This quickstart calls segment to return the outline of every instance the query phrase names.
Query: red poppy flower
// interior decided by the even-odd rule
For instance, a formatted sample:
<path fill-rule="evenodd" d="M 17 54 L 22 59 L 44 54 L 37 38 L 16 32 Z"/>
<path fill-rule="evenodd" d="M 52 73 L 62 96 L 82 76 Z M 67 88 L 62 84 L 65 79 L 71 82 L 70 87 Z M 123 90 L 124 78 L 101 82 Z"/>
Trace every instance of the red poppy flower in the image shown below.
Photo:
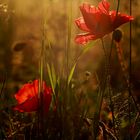
<path fill-rule="evenodd" d="M 15 97 L 18 103 L 14 108 L 14 110 L 17 110 L 21 112 L 30 112 L 37 111 L 39 108 L 39 100 L 38 95 L 39 97 L 38 93 L 39 89 L 39 80 L 35 80 L 31 83 L 28 83 L 23 86 L 18 92 L 19 93 L 15 94 Z M 51 92 L 52 92 L 50 87 L 47 87 L 44 81 L 43 82 L 43 104 L 42 102 L 43 106 L 43 111 L 47 113 L 48 112 L 51 101 Z"/>
<path fill-rule="evenodd" d="M 110 5 L 106 0 L 102 0 L 98 5 L 98 7 L 96 7 L 87 3 L 84 3 L 84 4 L 80 6 L 81 14 L 82 12 L 83 17 L 81 17 L 75 20 L 77 26 L 82 30 L 86 32 L 87 33 L 80 34 L 76 36 L 75 41 L 80 44 L 85 44 L 89 41 L 91 40 L 95 40 L 99 38 L 101 38 L 105 35 L 113 31 L 118 27 L 123 24 L 130 21 L 131 20 L 133 20 L 133 17 L 129 16 L 125 14 L 121 14 L 119 11 L 116 17 L 116 11 L 109 11 Z"/>

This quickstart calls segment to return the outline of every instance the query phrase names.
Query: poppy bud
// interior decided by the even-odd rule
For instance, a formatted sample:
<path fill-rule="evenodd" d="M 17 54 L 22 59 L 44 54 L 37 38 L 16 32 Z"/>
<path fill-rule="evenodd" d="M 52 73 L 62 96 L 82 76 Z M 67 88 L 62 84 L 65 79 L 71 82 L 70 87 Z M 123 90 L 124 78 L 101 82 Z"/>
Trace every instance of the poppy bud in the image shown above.
<path fill-rule="evenodd" d="M 118 29 L 114 31 L 112 36 L 113 40 L 114 40 L 118 43 L 121 41 L 122 37 L 122 31 Z"/>

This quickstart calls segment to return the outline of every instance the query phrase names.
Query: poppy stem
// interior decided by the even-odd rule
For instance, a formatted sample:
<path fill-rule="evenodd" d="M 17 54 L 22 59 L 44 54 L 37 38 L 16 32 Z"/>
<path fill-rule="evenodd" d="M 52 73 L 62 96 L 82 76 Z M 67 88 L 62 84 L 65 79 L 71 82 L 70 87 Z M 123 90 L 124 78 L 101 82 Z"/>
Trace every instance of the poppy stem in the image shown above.
<path fill-rule="evenodd" d="M 120 4 L 120 0 L 118 0 L 117 8 L 116 13 L 116 17 L 118 14 Z"/>
<path fill-rule="evenodd" d="M 98 97 L 99 102 L 97 104 L 97 110 L 98 108 L 97 113 L 96 111 L 94 115 L 93 119 L 94 117 L 93 130 L 93 137 L 95 140 L 98 134 L 99 128 L 99 123 L 101 114 L 101 110 L 103 101 L 104 94 L 106 86 L 107 76 L 107 69 L 106 68 L 107 64 L 106 66 L 107 62 L 105 65 L 105 72 L 104 76 L 106 77 L 102 78 L 105 80 L 101 80 L 103 81 L 99 83 L 100 85 L 99 92 L 98 90 L 99 94 L 99 99 Z M 107 58 L 106 49 L 105 51 L 104 42 L 102 38 L 101 37 L 102 47 L 106 58 Z"/>
<path fill-rule="evenodd" d="M 113 45 L 113 39 L 112 37 L 111 42 L 109 54 L 109 56 L 107 56 L 104 45 L 103 41 L 102 39 L 103 48 L 105 53 L 106 59 L 106 80 L 105 81 L 107 82 L 107 86 L 109 95 L 110 105 L 112 116 L 112 120 L 114 133 L 117 139 L 118 139 L 116 132 L 115 125 L 115 118 L 114 111 L 114 107 L 112 99 L 112 95 L 111 92 L 112 94 L 112 89 L 110 83 L 110 77 L 111 79 L 110 74 L 110 69 L 111 65 L 110 67 L 111 63 L 110 60 L 111 62 L 111 57 Z"/>
<path fill-rule="evenodd" d="M 103 38 L 101 38 L 102 46 L 104 53 L 106 60 L 107 58 L 107 53 L 106 52 L 104 43 Z"/>
<path fill-rule="evenodd" d="M 113 45 L 113 37 L 111 40 L 110 50 L 109 53 L 108 63 L 109 67 L 111 62 L 109 61 L 111 61 L 111 57 Z"/>
<path fill-rule="evenodd" d="M 103 98 L 105 90 L 107 78 L 107 62 L 105 62 L 105 75 L 104 80 L 101 85 L 101 87 L 102 91 L 100 92 L 101 98 L 100 96 L 99 107 L 99 112 L 98 113 L 100 118 L 102 104 L 103 100 Z M 107 61 L 107 56 L 105 48 L 103 39 L 101 37 L 102 47 Z"/>
<path fill-rule="evenodd" d="M 116 132 L 116 129 L 115 124 L 116 126 L 115 118 L 114 109 L 114 105 L 112 99 L 113 92 L 112 94 L 113 91 L 111 87 L 110 82 L 111 78 L 110 80 L 111 76 L 110 71 L 111 71 L 111 57 L 113 45 L 113 36 L 111 40 L 109 55 L 108 60 L 108 73 L 110 76 L 108 76 L 108 81 L 109 93 L 110 107 L 112 115 L 112 119 L 113 129 L 115 135 L 117 139 L 119 139 Z"/>

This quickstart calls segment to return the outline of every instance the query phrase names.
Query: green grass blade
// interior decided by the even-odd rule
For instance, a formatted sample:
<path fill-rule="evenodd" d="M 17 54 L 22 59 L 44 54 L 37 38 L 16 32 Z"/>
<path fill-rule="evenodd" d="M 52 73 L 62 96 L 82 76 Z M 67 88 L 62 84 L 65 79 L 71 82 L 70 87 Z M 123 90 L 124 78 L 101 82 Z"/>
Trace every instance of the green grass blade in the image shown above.
<path fill-rule="evenodd" d="M 75 63 L 70 71 L 70 73 L 68 77 L 68 85 L 69 85 L 73 75 L 75 68 L 77 63 Z"/>
<path fill-rule="evenodd" d="M 55 69 L 53 64 L 51 64 L 51 71 L 52 81 L 55 89 L 56 83 L 57 80 L 56 79 L 56 74 Z"/>
<path fill-rule="evenodd" d="M 139 130 L 134 139 L 134 140 L 138 140 L 140 136 L 140 132 Z"/>
<path fill-rule="evenodd" d="M 52 77 L 51 69 L 49 64 L 47 62 L 47 66 L 48 74 L 51 85 L 53 92 L 54 93 L 55 92 L 54 87 L 54 85 Z"/>

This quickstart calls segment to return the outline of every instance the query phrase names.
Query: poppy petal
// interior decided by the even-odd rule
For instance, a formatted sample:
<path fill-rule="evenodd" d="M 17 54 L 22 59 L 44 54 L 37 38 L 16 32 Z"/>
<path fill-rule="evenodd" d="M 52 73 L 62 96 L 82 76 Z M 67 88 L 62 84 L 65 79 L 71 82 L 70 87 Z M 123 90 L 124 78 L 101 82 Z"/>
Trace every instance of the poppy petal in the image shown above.
<path fill-rule="evenodd" d="M 95 6 L 94 6 L 87 3 L 83 3 L 80 7 L 81 12 L 83 16 L 83 18 L 80 18 L 76 20 L 76 23 L 79 28 L 84 31 L 88 32 L 89 33 L 77 35 L 75 39 L 76 43 L 82 44 L 86 44 L 89 40 L 94 40 L 100 38 L 113 31 L 121 25 L 130 21 L 131 20 L 133 20 L 133 17 L 130 16 L 125 14 L 118 13 L 116 17 L 116 11 L 109 11 L 110 5 L 110 3 L 105 0 L 102 0 L 98 5 L 97 9 Z"/>
<path fill-rule="evenodd" d="M 95 35 L 88 33 L 90 34 L 80 34 L 76 36 L 75 41 L 76 43 L 81 44 L 83 45 L 87 43 L 88 41 L 97 39 L 97 36 L 93 36 Z"/>
<path fill-rule="evenodd" d="M 84 4 L 80 6 L 81 13 L 83 11 L 85 11 L 87 13 L 94 13 L 98 12 L 98 10 L 95 6 L 91 5 L 88 3 L 82 3 Z"/>
<path fill-rule="evenodd" d="M 132 16 L 129 16 L 125 14 L 122 14 L 119 12 L 116 17 L 116 11 L 110 11 L 110 17 L 112 21 L 113 30 L 114 29 L 115 29 L 122 25 L 123 24 L 128 22 L 134 19 Z"/>
<path fill-rule="evenodd" d="M 88 4 L 82 4 L 84 5 L 80 7 L 80 9 L 82 13 L 85 23 L 90 30 L 90 31 L 95 32 L 95 27 L 96 29 L 99 19 L 99 11 L 95 8 L 97 7 L 93 7 Z"/>
<path fill-rule="evenodd" d="M 109 2 L 105 1 L 107 0 L 103 0 L 98 4 L 98 8 L 100 11 L 101 12 L 105 14 L 108 14 L 109 12 L 110 5 Z"/>
<path fill-rule="evenodd" d="M 15 97 L 19 104 L 22 103 L 28 99 L 28 98 L 32 97 L 32 88 L 31 84 L 27 84 L 25 85 L 19 90 L 17 94 L 15 94 Z"/>
<path fill-rule="evenodd" d="M 15 97 L 19 104 L 22 103 L 28 99 L 38 94 L 38 80 L 34 80 L 32 83 L 28 83 L 23 86 L 18 92 L 19 93 L 15 94 Z"/>
<path fill-rule="evenodd" d="M 21 112 L 30 112 L 37 111 L 39 106 L 38 99 L 37 97 L 33 97 L 29 99 L 24 102 L 24 103 L 16 105 L 13 109 Z"/>
<path fill-rule="evenodd" d="M 80 28 L 78 29 L 80 29 L 84 31 L 85 31 L 89 32 L 90 30 L 85 23 L 84 19 L 85 18 L 81 17 L 75 20 L 76 25 Z"/>
<path fill-rule="evenodd" d="M 106 34 L 111 32 L 112 30 L 112 24 L 111 20 L 109 16 L 105 14 L 101 14 L 100 16 L 100 20 L 99 20 L 97 25 L 95 29 L 93 30 L 95 30 L 94 34 L 99 35 L 97 36 L 102 37 Z"/>
<path fill-rule="evenodd" d="M 30 112 L 37 111 L 39 108 L 41 104 L 39 103 L 41 99 L 40 100 L 38 96 L 39 88 L 39 80 L 35 80 L 31 83 L 26 84 L 17 92 L 19 93 L 15 94 L 15 97 L 18 102 L 18 104 L 12 109 L 20 111 L 21 112 Z M 52 91 L 51 88 L 47 87 L 44 81 L 43 80 L 42 92 L 43 94 L 42 98 L 43 96 L 42 104 L 43 106 L 42 107 L 45 112 L 48 112 L 51 101 L 51 95 Z"/>

